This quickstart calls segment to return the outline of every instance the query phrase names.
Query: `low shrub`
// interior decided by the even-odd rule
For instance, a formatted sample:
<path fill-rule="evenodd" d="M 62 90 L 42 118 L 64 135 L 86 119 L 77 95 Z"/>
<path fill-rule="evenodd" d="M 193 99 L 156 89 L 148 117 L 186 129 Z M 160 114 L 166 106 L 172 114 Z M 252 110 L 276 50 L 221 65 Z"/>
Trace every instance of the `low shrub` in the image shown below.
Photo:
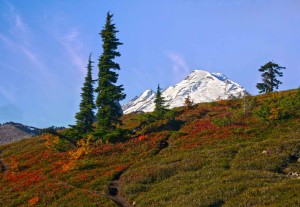
<path fill-rule="evenodd" d="M 53 135 L 49 134 L 44 135 L 44 137 L 46 140 L 46 145 L 50 148 L 56 151 L 60 152 L 64 152 L 69 151 L 69 150 L 74 148 L 74 145 L 72 144 L 68 141 L 58 136 Z"/>

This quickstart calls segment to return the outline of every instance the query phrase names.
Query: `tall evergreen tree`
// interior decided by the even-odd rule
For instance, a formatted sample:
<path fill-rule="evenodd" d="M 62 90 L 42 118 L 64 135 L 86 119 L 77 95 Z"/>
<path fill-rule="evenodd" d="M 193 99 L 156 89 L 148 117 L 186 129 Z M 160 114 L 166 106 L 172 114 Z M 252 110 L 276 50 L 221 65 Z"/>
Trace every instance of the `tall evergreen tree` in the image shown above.
<path fill-rule="evenodd" d="M 76 120 L 76 124 L 74 127 L 76 130 L 78 135 L 80 136 L 86 133 L 91 132 L 93 131 L 93 127 L 92 125 L 95 119 L 95 117 L 93 109 L 95 109 L 94 96 L 93 92 L 94 92 L 92 76 L 92 63 L 91 56 L 90 54 L 87 66 L 87 75 L 86 75 L 84 84 L 82 88 L 82 92 L 81 95 L 82 99 L 80 105 L 80 110 L 75 116 Z"/>
<path fill-rule="evenodd" d="M 165 104 L 165 100 L 163 96 L 162 95 L 160 85 L 158 85 L 155 99 L 154 101 L 155 105 L 154 114 L 158 116 L 159 117 L 163 116 L 167 110 Z"/>
<path fill-rule="evenodd" d="M 116 37 L 117 30 L 116 29 L 115 24 L 112 23 L 113 14 L 107 13 L 106 23 L 100 34 L 103 42 L 102 46 L 103 50 L 102 54 L 99 59 L 99 63 L 98 65 L 99 69 L 98 78 L 98 86 L 95 91 L 99 93 L 96 100 L 97 114 L 96 134 L 102 135 L 107 133 L 115 129 L 116 124 L 120 123 L 120 118 L 122 115 L 122 110 L 119 101 L 123 100 L 127 96 L 123 93 L 124 89 L 122 85 L 117 86 L 116 83 L 118 79 L 118 75 L 115 71 L 121 69 L 118 63 L 114 62 L 115 58 L 121 55 L 117 50 L 118 46 L 123 44 Z"/>
<path fill-rule="evenodd" d="M 277 90 L 279 86 L 279 84 L 282 84 L 282 82 L 277 79 L 276 76 L 282 77 L 283 76 L 282 72 L 279 71 L 282 69 L 287 69 L 284 67 L 282 67 L 277 64 L 270 61 L 267 63 L 258 70 L 261 72 L 262 72 L 262 83 L 257 83 L 256 87 L 259 89 L 259 93 L 264 93 L 273 92 L 275 87 Z"/>

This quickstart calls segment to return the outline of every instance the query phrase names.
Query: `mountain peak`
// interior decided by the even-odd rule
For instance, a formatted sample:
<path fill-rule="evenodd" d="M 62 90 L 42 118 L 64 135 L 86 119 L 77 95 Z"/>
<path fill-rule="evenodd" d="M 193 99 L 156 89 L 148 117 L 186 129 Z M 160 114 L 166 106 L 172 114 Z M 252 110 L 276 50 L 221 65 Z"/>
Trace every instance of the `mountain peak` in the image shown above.
<path fill-rule="evenodd" d="M 193 70 L 190 74 L 191 75 L 204 76 L 211 73 L 207 72 L 209 71 L 201 70 Z"/>
<path fill-rule="evenodd" d="M 148 89 L 142 93 L 140 97 L 145 97 L 145 98 L 152 95 L 154 93 L 155 93 L 152 89 Z"/>
<path fill-rule="evenodd" d="M 29 138 L 38 134 L 40 134 L 41 130 L 37 128 L 29 126 L 24 125 L 19 123 L 12 122 L 8 122 L 3 124 L 0 126 L 0 145 L 2 145 L 7 144 L 12 142 L 21 140 L 27 138 Z"/>
<path fill-rule="evenodd" d="M 221 73 L 212 73 L 202 70 L 194 70 L 183 80 L 173 86 L 169 87 L 162 92 L 162 96 L 164 97 L 169 108 L 179 107 L 184 105 L 186 97 L 190 96 L 191 100 L 195 103 L 210 102 L 215 101 L 221 99 L 227 99 L 233 96 L 236 97 L 240 97 L 244 95 L 246 91 L 243 87 L 229 79 Z M 128 113 L 139 111 L 149 112 L 154 110 L 155 106 L 154 101 L 155 97 L 155 93 L 152 89 L 148 89 L 139 96 L 134 98 L 126 104 L 122 106 L 122 108 L 125 114 Z"/>
<path fill-rule="evenodd" d="M 156 95 L 154 91 L 150 89 L 149 89 L 145 91 L 139 96 L 137 96 L 126 104 L 125 103 L 122 107 L 123 112 L 126 113 L 130 113 L 132 112 L 143 111 L 147 112 L 153 110 L 155 109 L 149 108 L 149 105 L 154 101 L 155 95 Z"/>

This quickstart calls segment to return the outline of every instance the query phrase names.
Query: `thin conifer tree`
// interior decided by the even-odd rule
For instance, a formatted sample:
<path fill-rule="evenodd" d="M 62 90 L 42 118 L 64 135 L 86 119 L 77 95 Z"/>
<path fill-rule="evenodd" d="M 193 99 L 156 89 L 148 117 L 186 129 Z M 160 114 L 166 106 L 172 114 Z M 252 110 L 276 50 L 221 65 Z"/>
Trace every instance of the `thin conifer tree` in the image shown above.
<path fill-rule="evenodd" d="M 162 97 L 162 93 L 161 90 L 160 85 L 158 85 L 155 99 L 154 101 L 155 105 L 154 113 L 158 118 L 162 118 L 164 114 L 165 114 L 167 110 L 165 104 L 165 100 L 163 96 Z"/>
<path fill-rule="evenodd" d="M 87 69 L 87 75 L 86 75 L 84 84 L 82 88 L 82 90 L 81 97 L 82 97 L 80 105 L 80 110 L 75 116 L 76 121 L 76 125 L 74 127 L 76 131 L 78 136 L 81 136 L 85 134 L 93 131 L 93 123 L 95 120 L 95 115 L 93 110 L 95 109 L 94 96 L 94 90 L 92 76 L 92 65 L 93 61 L 91 59 L 91 55 L 90 55 L 88 60 Z"/>
<path fill-rule="evenodd" d="M 115 58 L 121 55 L 117 50 L 119 45 L 124 44 L 119 41 L 116 36 L 117 31 L 115 26 L 112 22 L 113 15 L 108 12 L 106 19 L 106 23 L 100 34 L 103 42 L 102 46 L 103 50 L 102 54 L 99 58 L 99 62 L 98 66 L 99 70 L 98 75 L 98 86 L 95 91 L 98 93 L 96 100 L 96 104 L 97 112 L 96 116 L 97 120 L 95 134 L 99 136 L 99 137 L 109 133 L 115 129 L 117 124 L 121 124 L 120 118 L 123 113 L 119 101 L 123 100 L 126 96 L 123 92 L 124 90 L 123 85 L 115 85 L 118 79 L 118 75 L 115 71 L 121 69 L 118 63 L 114 62 Z"/>

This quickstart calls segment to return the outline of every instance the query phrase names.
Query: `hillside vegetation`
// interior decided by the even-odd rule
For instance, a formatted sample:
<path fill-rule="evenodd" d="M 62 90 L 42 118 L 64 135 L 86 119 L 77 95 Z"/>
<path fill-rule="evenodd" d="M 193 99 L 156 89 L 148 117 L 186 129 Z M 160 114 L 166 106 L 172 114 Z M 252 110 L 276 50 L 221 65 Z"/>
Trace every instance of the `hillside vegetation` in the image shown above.
<path fill-rule="evenodd" d="M 189 107 L 182 107 L 173 109 L 167 113 L 164 119 L 153 119 L 151 113 L 130 114 L 122 116 L 122 128 L 134 131 L 125 141 L 113 144 L 93 142 L 93 137 L 79 141 L 78 147 L 71 147 L 69 143 L 55 135 L 47 134 L 0 147 L 0 206 L 101 206 L 105 207 L 118 206 L 115 195 L 117 194 L 130 203 L 136 202 L 136 206 L 154 207 L 158 206 L 181 207 L 206 206 L 210 207 L 227 206 L 300 206 L 300 89 L 238 99 L 199 104 Z"/>

